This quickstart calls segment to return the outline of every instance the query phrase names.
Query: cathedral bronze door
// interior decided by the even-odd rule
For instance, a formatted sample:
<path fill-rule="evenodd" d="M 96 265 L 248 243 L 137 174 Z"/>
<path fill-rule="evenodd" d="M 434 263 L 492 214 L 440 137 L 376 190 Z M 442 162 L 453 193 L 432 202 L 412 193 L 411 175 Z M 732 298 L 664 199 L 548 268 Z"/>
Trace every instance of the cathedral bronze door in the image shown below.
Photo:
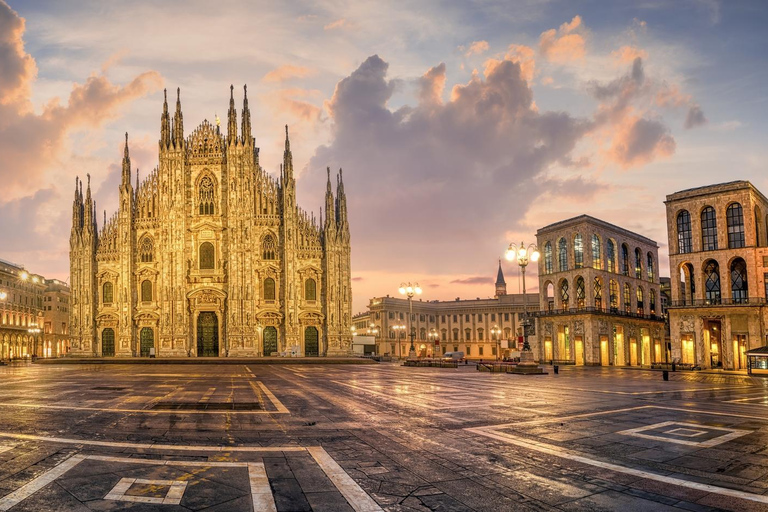
<path fill-rule="evenodd" d="M 115 334 L 113 328 L 105 328 L 102 332 L 102 356 L 107 357 L 113 357 L 115 354 Z"/>
<path fill-rule="evenodd" d="M 317 328 L 312 326 L 308 326 L 310 327 L 306 327 L 304 337 L 304 355 L 307 357 L 315 357 L 319 356 L 319 334 Z"/>
<path fill-rule="evenodd" d="M 198 317 L 197 326 L 197 353 L 198 357 L 219 357 L 218 320 L 217 315 L 213 312 L 201 312 Z"/>
<path fill-rule="evenodd" d="M 140 357 L 149 357 L 151 348 L 154 348 L 154 333 L 152 328 L 146 327 L 141 329 L 140 334 Z"/>
<path fill-rule="evenodd" d="M 277 332 L 276 328 L 272 326 L 269 326 L 264 329 L 264 356 L 271 356 L 273 352 L 278 352 L 277 341 Z"/>

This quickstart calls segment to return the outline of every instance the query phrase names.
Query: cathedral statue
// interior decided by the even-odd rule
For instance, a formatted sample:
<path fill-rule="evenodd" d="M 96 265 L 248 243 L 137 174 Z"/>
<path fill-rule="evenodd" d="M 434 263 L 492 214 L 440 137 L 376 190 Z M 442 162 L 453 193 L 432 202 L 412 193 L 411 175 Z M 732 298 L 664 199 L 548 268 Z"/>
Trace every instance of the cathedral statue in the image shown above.
<path fill-rule="evenodd" d="M 271 176 L 259 164 L 259 150 L 253 137 L 246 89 L 239 123 L 231 86 L 226 134 L 206 120 L 185 137 L 179 89 L 174 116 L 170 115 L 166 96 L 160 118 L 159 163 L 143 180 L 133 183 L 128 138 L 126 134 L 117 212 L 98 226 L 89 180 L 84 194 L 81 180 L 76 180 L 70 243 L 72 298 L 71 316 L 73 357 L 148 357 L 152 348 L 157 357 L 263 357 L 279 352 L 279 347 L 297 346 L 302 356 L 340 356 L 352 354 L 351 311 L 350 240 L 346 198 L 340 170 L 334 194 L 328 169 L 323 221 L 298 207 L 290 142 L 286 125 L 284 155 L 279 179 Z M 323 354 L 322 339 L 331 347 Z"/>

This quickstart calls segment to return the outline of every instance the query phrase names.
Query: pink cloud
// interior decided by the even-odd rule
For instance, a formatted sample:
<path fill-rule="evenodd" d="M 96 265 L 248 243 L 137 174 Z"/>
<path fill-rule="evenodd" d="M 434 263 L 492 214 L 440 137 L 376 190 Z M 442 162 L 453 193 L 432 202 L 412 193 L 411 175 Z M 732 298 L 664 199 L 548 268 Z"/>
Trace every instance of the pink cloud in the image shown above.
<path fill-rule="evenodd" d="M 583 60 L 586 53 L 585 47 L 586 43 L 584 36 L 580 33 L 574 32 L 582 26 L 582 21 L 581 17 L 577 15 L 569 22 L 561 25 L 558 30 L 551 29 L 541 33 L 539 41 L 539 49 L 542 55 L 549 61 L 561 64 L 565 64 L 570 62 Z"/>
<path fill-rule="evenodd" d="M 333 30 L 342 28 L 347 25 L 347 21 L 345 18 L 341 18 L 327 24 L 324 26 L 324 30 Z"/>
<path fill-rule="evenodd" d="M 638 57 L 645 59 L 647 59 L 648 55 L 646 51 L 642 49 L 625 45 L 616 50 L 611 52 L 611 56 L 615 59 L 618 64 L 623 65 L 630 64 Z"/>
<path fill-rule="evenodd" d="M 489 42 L 482 40 L 480 41 L 475 41 L 471 43 L 465 54 L 466 57 L 469 57 L 473 55 L 479 55 L 489 50 Z M 459 48 L 463 51 L 464 47 L 463 46 Z"/>
<path fill-rule="evenodd" d="M 297 78 L 303 78 L 313 75 L 315 71 L 308 67 L 291 65 L 285 64 L 269 72 L 263 77 L 262 81 L 267 83 L 274 82 L 282 82 Z"/>

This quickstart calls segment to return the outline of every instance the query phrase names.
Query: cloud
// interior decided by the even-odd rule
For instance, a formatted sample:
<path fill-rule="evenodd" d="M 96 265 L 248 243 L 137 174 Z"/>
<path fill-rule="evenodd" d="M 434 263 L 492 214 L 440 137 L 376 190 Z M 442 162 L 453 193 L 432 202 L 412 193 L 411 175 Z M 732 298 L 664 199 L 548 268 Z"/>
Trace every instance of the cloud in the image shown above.
<path fill-rule="evenodd" d="M 327 24 L 324 26 L 324 30 L 333 30 L 343 28 L 346 24 L 347 26 L 347 21 L 345 18 L 341 18 Z"/>
<path fill-rule="evenodd" d="M 699 105 L 691 105 L 686 116 L 685 124 L 684 125 L 686 129 L 690 129 L 701 125 L 706 124 L 707 120 L 704 114 Z"/>
<path fill-rule="evenodd" d="M 541 33 L 539 41 L 539 50 L 546 59 L 554 63 L 565 64 L 575 61 L 582 61 L 587 53 L 585 48 L 586 42 L 584 36 L 580 33 L 575 32 L 582 26 L 582 21 L 581 17 L 577 15 L 569 22 L 562 24 L 558 30 L 551 29 Z"/>
<path fill-rule="evenodd" d="M 611 52 L 611 56 L 618 62 L 616 63 L 623 65 L 632 63 L 637 58 L 647 59 L 648 55 L 646 51 L 642 49 L 631 46 L 624 45 L 617 50 Z"/>
<path fill-rule="evenodd" d="M 37 73 L 36 63 L 32 57 L 25 52 L 22 36 L 25 29 L 25 20 L 9 7 L 4 0 L 0 0 L 0 105 L 15 105 L 20 109 L 29 110 L 28 100 L 30 93 L 30 86 Z"/>
<path fill-rule="evenodd" d="M 434 104 L 438 105 L 442 103 L 442 95 L 445 87 L 446 79 L 446 65 L 442 63 L 431 68 L 419 80 L 420 89 L 419 99 L 423 105 Z"/>
<path fill-rule="evenodd" d="M 511 44 L 503 58 L 494 58 L 488 59 L 485 63 L 484 75 L 487 76 L 492 73 L 494 68 L 504 60 L 516 62 L 520 65 L 522 78 L 530 83 L 533 79 L 535 75 L 535 53 L 533 48 L 523 45 Z"/>
<path fill-rule="evenodd" d="M 488 276 L 473 276 L 469 277 L 456 279 L 450 281 L 450 284 L 471 285 L 486 284 L 493 284 L 494 282 L 492 278 Z"/>
<path fill-rule="evenodd" d="M 479 55 L 489 50 L 489 42 L 482 40 L 472 42 L 469 47 L 466 51 L 464 55 L 467 57 L 471 57 L 473 55 Z M 465 47 L 460 45 L 459 50 L 463 52 L 465 51 Z"/>
<path fill-rule="evenodd" d="M 656 159 L 670 156 L 675 153 L 676 144 L 668 129 L 661 121 L 657 120 L 628 116 L 615 128 L 617 131 L 611 141 L 611 145 L 607 153 L 609 159 L 625 168 L 646 164 Z"/>
<path fill-rule="evenodd" d="M 263 77 L 262 81 L 267 83 L 274 82 L 282 82 L 297 78 L 304 78 L 315 73 L 311 68 L 301 66 L 287 65 L 283 65 L 270 71 Z"/>

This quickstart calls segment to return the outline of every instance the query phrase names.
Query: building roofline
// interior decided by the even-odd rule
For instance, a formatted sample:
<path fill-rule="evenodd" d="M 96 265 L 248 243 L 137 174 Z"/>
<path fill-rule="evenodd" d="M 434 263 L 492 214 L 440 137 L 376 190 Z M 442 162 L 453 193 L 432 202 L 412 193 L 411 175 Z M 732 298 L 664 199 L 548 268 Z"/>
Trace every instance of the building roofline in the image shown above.
<path fill-rule="evenodd" d="M 686 189 L 667 195 L 664 203 L 666 204 L 675 201 L 714 194 L 716 192 L 712 189 L 716 187 L 720 188 L 717 193 L 747 189 L 754 191 L 764 202 L 768 203 L 768 198 L 763 194 L 748 180 L 735 180 L 733 181 L 713 184 Z"/>
<path fill-rule="evenodd" d="M 583 214 L 578 216 L 566 219 L 550 224 L 538 229 L 536 233 L 537 237 L 544 234 L 548 231 L 583 222 L 590 222 L 620 233 L 635 239 L 640 240 L 657 248 L 659 247 L 657 242 L 645 236 L 608 222 L 586 214 Z"/>

